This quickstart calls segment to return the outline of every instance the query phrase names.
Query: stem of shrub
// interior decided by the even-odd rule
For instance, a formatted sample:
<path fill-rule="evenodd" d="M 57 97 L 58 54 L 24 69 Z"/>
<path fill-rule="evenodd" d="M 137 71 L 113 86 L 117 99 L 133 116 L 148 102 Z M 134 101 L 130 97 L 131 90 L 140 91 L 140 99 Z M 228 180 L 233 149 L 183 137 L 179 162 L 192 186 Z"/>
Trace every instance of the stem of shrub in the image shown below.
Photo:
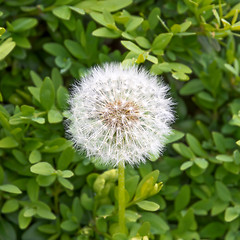
<path fill-rule="evenodd" d="M 125 233 L 125 184 L 124 161 L 121 161 L 118 166 L 118 197 L 119 215 L 119 229 L 121 233 Z"/>

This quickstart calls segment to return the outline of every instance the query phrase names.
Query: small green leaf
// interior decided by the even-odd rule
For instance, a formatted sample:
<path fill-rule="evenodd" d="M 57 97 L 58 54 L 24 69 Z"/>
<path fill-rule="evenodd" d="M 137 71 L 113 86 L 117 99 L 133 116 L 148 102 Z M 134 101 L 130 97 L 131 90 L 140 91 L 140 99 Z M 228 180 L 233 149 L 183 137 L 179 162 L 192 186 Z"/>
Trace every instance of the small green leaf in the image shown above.
<path fill-rule="evenodd" d="M 21 194 L 22 192 L 17 186 L 10 184 L 3 184 L 5 185 L 0 185 L 0 191 L 1 191 L 17 194 Z"/>
<path fill-rule="evenodd" d="M 32 202 L 33 200 L 33 202 L 38 200 L 39 192 L 39 186 L 35 179 L 34 178 L 30 180 L 29 179 L 27 186 L 27 192 L 29 197 Z"/>
<path fill-rule="evenodd" d="M 176 130 L 172 130 L 171 134 L 168 136 L 167 137 L 166 144 L 168 144 L 179 140 L 184 137 L 185 134 L 182 132 Z"/>
<path fill-rule="evenodd" d="M 226 209 L 224 218 L 226 222 L 230 222 L 239 217 L 240 213 L 240 209 L 237 205 L 236 207 L 229 207 Z"/>
<path fill-rule="evenodd" d="M 191 95 L 199 92 L 203 90 L 204 88 L 203 84 L 202 84 L 201 80 L 197 79 L 194 79 L 190 81 L 185 84 L 180 90 L 180 94 L 184 96 Z"/>
<path fill-rule="evenodd" d="M 144 210 L 149 211 L 157 211 L 160 207 L 157 203 L 150 201 L 143 200 L 145 201 L 138 202 L 135 204 L 139 207 Z"/>
<path fill-rule="evenodd" d="M 0 140 L 0 148 L 13 148 L 18 146 L 18 143 L 13 137 L 9 136 L 7 137 L 6 137 Z"/>
<path fill-rule="evenodd" d="M 40 90 L 40 101 L 42 105 L 46 110 L 50 110 L 54 103 L 55 97 L 54 84 L 53 86 L 52 80 L 48 77 L 47 76 L 44 80 Z"/>
<path fill-rule="evenodd" d="M 42 157 L 41 158 L 41 154 L 38 150 L 34 150 L 30 153 L 29 158 L 29 162 L 33 164 L 38 162 L 41 161 Z"/>
<path fill-rule="evenodd" d="M 189 168 L 193 165 L 193 162 L 191 161 L 187 161 L 185 162 L 181 165 L 180 170 L 183 171 Z"/>
<path fill-rule="evenodd" d="M 218 160 L 222 162 L 233 162 L 233 157 L 232 156 L 220 154 L 221 155 L 217 155 L 216 158 Z"/>
<path fill-rule="evenodd" d="M 173 33 L 161 33 L 163 34 L 159 34 L 154 40 L 152 46 L 152 50 L 154 54 L 158 55 L 162 55 L 163 53 L 163 51 L 167 46 L 171 40 L 173 35 Z"/>
<path fill-rule="evenodd" d="M 18 217 L 18 221 L 20 229 L 26 229 L 29 225 L 31 222 L 32 218 L 30 217 L 24 217 L 24 215 L 25 209 L 23 209 L 19 212 Z"/>
<path fill-rule="evenodd" d="M 120 37 L 121 33 L 119 32 L 114 31 L 114 30 L 103 27 L 102 27 L 100 28 L 99 28 L 93 31 L 92 34 L 94 36 L 106 38 L 116 38 Z"/>
<path fill-rule="evenodd" d="M 231 199 L 231 194 L 229 190 L 224 183 L 220 182 L 221 181 L 216 181 L 215 184 L 217 194 L 219 198 L 223 201 L 227 202 L 231 201 L 232 197 Z"/>
<path fill-rule="evenodd" d="M 37 19 L 33 18 L 19 18 L 17 19 L 11 23 L 14 32 L 24 32 L 36 26 L 38 22 Z"/>
<path fill-rule="evenodd" d="M 191 193 L 189 185 L 186 185 L 182 186 L 176 198 L 175 197 L 174 206 L 176 211 L 179 211 L 183 209 L 189 204 L 191 197 Z"/>
<path fill-rule="evenodd" d="M 212 134 L 214 142 L 219 153 L 225 153 L 226 151 L 225 141 L 224 137 L 221 133 L 215 132 L 212 133 Z"/>
<path fill-rule="evenodd" d="M 63 118 L 63 117 L 60 111 L 52 109 L 50 109 L 48 113 L 48 122 L 52 124 L 55 123 L 57 123 L 62 122 Z"/>
<path fill-rule="evenodd" d="M 176 152 L 177 152 L 184 157 L 190 159 L 194 158 L 195 156 L 189 147 L 188 148 L 185 144 L 181 143 L 174 143 L 172 146 Z"/>
<path fill-rule="evenodd" d="M 54 168 L 48 163 L 46 162 L 42 162 L 38 163 L 34 165 L 30 168 L 31 172 L 33 172 L 33 173 L 45 176 L 48 176 L 54 174 L 55 172 Z"/>
<path fill-rule="evenodd" d="M 192 135 L 191 134 L 187 134 L 186 137 L 187 142 L 190 147 L 195 154 L 201 157 L 208 157 L 207 153 L 204 151 L 200 143 L 197 138 L 196 138 Z"/>
<path fill-rule="evenodd" d="M 204 160 L 206 159 L 200 158 L 195 158 L 194 161 L 196 164 L 198 166 L 203 169 L 206 169 L 207 168 L 209 164 L 208 161 Z"/>
<path fill-rule="evenodd" d="M 50 54 L 56 57 L 60 56 L 61 57 L 66 58 L 70 57 L 69 53 L 67 51 L 61 44 L 57 43 L 46 43 L 43 45 L 43 49 Z"/>
<path fill-rule="evenodd" d="M 68 180 L 62 177 L 58 176 L 58 180 L 61 185 L 68 189 L 73 190 L 74 188 L 73 184 Z"/>
<path fill-rule="evenodd" d="M 19 206 L 19 202 L 15 199 L 9 199 L 11 200 L 7 200 L 2 207 L 2 213 L 7 213 L 16 212 L 14 211 L 18 210 Z"/>
<path fill-rule="evenodd" d="M 62 6 L 61 6 L 54 8 L 52 12 L 53 12 L 53 14 L 57 17 L 65 20 L 69 20 L 71 16 L 71 11 L 69 7 L 64 5 Z"/>
<path fill-rule="evenodd" d="M 75 222 L 71 220 L 66 220 L 61 223 L 61 227 L 63 230 L 71 232 L 77 230 L 79 227 L 79 225 Z"/>
<path fill-rule="evenodd" d="M 129 50 L 137 54 L 140 54 L 144 52 L 144 51 L 137 46 L 137 45 L 130 41 L 121 41 L 122 45 L 124 46 Z"/>
<path fill-rule="evenodd" d="M 85 52 L 83 47 L 77 42 L 67 39 L 64 42 L 64 44 L 70 53 L 75 57 L 79 59 L 85 59 L 87 58 L 87 54 Z"/>
<path fill-rule="evenodd" d="M 3 42 L 0 46 L 0 61 L 1 61 L 13 50 L 16 45 L 16 43 L 12 41 L 12 38 L 9 38 Z"/>

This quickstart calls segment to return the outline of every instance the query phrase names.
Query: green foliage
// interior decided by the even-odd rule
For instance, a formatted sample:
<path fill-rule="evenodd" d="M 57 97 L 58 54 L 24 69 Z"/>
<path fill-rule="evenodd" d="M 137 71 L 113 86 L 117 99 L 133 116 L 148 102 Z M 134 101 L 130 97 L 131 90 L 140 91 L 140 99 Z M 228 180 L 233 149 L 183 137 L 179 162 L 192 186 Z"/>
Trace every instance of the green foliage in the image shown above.
<path fill-rule="evenodd" d="M 163 240 L 186 239 L 222 239 L 231 240 L 240 239 L 239 229 L 240 201 L 239 187 L 240 183 L 240 94 L 240 46 L 239 41 L 240 21 L 239 17 L 240 5 L 238 0 L 224 1 L 186 0 L 168 1 L 104 0 L 100 1 L 60 0 L 10 0 L 6 1 L 0 0 L 0 69 L 1 73 L 0 88 L 0 189 L 0 240 L 32 239 L 36 240 L 57 239 L 63 240 L 112 239 L 118 240 L 131 239 L 159 239 Z M 127 230 L 126 235 L 118 233 L 117 214 L 117 169 L 110 170 L 96 164 L 85 156 L 85 152 L 75 152 L 70 141 L 65 138 L 64 127 L 67 106 L 68 90 L 74 79 L 78 79 L 83 76 L 89 67 L 111 61 L 122 61 L 124 65 L 133 64 L 143 65 L 154 74 L 163 76 L 164 80 L 171 86 L 177 118 L 172 135 L 168 137 L 166 150 L 163 157 L 152 155 L 147 164 L 132 168 L 126 166 L 126 214 Z"/>

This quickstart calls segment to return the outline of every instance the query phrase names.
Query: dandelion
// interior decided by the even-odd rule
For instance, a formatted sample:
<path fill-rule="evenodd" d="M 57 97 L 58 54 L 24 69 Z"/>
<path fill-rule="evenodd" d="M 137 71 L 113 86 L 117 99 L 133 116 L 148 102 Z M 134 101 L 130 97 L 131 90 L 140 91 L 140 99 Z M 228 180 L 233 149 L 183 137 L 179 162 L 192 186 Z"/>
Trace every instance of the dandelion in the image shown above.
<path fill-rule="evenodd" d="M 119 232 L 125 233 L 125 191 L 124 168 L 125 164 L 137 165 L 144 161 L 152 154 L 157 154 L 163 151 L 165 138 L 170 132 L 170 125 L 174 118 L 172 110 L 172 100 L 168 96 L 168 87 L 161 82 L 157 77 L 150 74 L 142 68 L 139 69 L 135 66 L 125 68 L 116 62 L 112 64 L 106 64 L 102 67 L 98 67 L 92 68 L 86 76 L 82 78 L 82 81 L 75 84 L 69 101 L 70 105 L 70 119 L 67 132 L 70 134 L 76 148 L 84 148 L 89 156 L 95 156 L 102 164 L 114 166 L 118 166 L 118 199 L 122 199 L 118 203 Z"/>
<path fill-rule="evenodd" d="M 161 153 L 163 149 L 166 137 L 170 132 L 170 125 L 174 119 L 172 109 L 172 101 L 168 96 L 168 87 L 161 82 L 156 76 L 151 75 L 143 69 L 139 69 L 135 66 L 125 68 L 118 63 L 106 64 L 102 67 L 96 67 L 91 69 L 87 75 L 74 85 L 70 99 L 70 121 L 68 125 L 68 130 L 76 148 L 82 148 L 86 150 L 88 156 L 95 156 L 101 164 L 114 166 L 118 166 L 119 162 L 123 161 L 128 164 L 135 165 L 145 161 L 151 154 Z"/>

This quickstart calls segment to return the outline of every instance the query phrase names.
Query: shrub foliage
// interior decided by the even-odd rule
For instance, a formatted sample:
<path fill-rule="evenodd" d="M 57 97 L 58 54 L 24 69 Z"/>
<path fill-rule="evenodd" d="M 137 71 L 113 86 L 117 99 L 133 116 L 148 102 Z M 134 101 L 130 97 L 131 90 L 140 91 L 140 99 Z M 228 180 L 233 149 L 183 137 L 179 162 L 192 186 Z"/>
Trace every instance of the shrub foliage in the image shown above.
<path fill-rule="evenodd" d="M 104 239 L 158 239 L 162 240 L 185 239 L 222 239 L 231 240 L 240 239 L 240 194 L 239 190 L 240 176 L 240 155 L 239 151 L 240 139 L 240 69 L 239 20 L 240 4 L 238 0 L 173 0 L 169 1 L 139 0 L 84 0 L 0 0 L 0 66 L 1 76 L 0 87 L 1 91 L 0 122 L 0 204 L 1 208 L 0 225 L 0 239 L 5 240 Z M 142 64 L 154 74 L 161 75 L 171 87 L 176 106 L 177 121 L 174 126 L 174 132 L 169 138 L 164 157 L 154 156 L 146 164 L 134 168 L 126 167 L 126 194 L 128 201 L 126 215 L 128 231 L 128 238 L 117 233 L 117 197 L 116 190 L 117 170 L 95 165 L 83 153 L 76 153 L 72 147 L 72 143 L 65 138 L 63 121 L 66 116 L 68 89 L 74 79 L 79 79 L 89 67 L 106 62 L 121 61 L 125 64 Z"/>

